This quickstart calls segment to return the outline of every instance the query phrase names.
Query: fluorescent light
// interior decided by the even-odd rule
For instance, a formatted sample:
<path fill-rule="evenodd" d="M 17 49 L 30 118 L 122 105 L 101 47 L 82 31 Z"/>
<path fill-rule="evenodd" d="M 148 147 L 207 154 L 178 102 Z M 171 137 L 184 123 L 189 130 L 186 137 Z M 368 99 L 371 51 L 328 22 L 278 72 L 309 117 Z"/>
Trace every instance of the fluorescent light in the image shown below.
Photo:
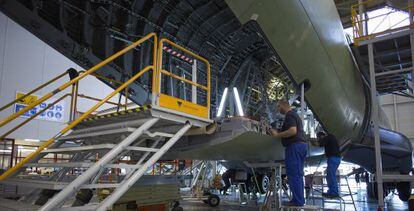
<path fill-rule="evenodd" d="M 217 117 L 220 117 L 223 111 L 223 109 L 225 102 L 225 101 L 227 97 L 228 89 L 227 86 L 224 90 L 220 103 L 219 108 L 217 113 Z"/>
<path fill-rule="evenodd" d="M 36 142 L 40 142 L 40 140 L 36 139 L 23 139 L 26 141 Z"/>
<path fill-rule="evenodd" d="M 18 146 L 19 151 L 24 152 L 33 152 L 37 150 L 35 149 L 34 149 L 31 147 L 27 148 L 23 146 Z"/>
<path fill-rule="evenodd" d="M 236 87 L 233 87 L 234 96 L 236 103 L 239 116 L 244 116 L 244 113 L 242 108 L 240 99 L 238 91 Z"/>

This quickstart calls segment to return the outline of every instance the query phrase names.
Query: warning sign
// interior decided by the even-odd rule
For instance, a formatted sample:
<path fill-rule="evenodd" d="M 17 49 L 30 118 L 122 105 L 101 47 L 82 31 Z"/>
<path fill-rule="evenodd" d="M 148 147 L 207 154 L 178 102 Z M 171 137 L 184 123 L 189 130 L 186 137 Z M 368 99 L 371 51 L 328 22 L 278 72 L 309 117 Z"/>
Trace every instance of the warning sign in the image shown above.
<path fill-rule="evenodd" d="M 20 117 L 29 118 L 35 115 L 39 112 L 43 110 L 44 110 L 41 114 L 34 118 L 36 119 L 49 121 L 62 122 L 64 121 L 64 111 L 65 105 L 64 101 L 57 102 L 55 105 L 49 105 L 51 106 L 48 105 L 56 100 L 51 98 L 50 99 L 44 102 L 40 103 L 40 104 L 21 115 Z M 23 109 L 28 105 L 29 105 L 39 99 L 39 96 L 35 95 L 29 95 L 15 103 L 15 113 Z M 17 92 L 16 95 L 16 99 L 26 94 L 22 92 Z"/>
<path fill-rule="evenodd" d="M 17 103 L 21 104 L 28 105 L 34 102 L 38 99 L 38 96 L 34 95 L 29 95 L 24 98 L 18 101 Z M 24 93 L 18 92 L 17 91 L 16 98 L 17 99 L 25 95 Z"/>

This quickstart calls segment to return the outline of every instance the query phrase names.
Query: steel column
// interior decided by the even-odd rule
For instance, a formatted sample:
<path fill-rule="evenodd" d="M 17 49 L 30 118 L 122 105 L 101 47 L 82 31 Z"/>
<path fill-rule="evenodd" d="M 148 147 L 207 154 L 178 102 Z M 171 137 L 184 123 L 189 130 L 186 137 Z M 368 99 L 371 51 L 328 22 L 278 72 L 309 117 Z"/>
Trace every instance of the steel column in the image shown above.
<path fill-rule="evenodd" d="M 414 33 L 410 33 L 410 39 L 411 53 L 412 67 L 411 65 L 412 70 L 411 75 L 411 87 L 413 91 L 412 92 L 414 95 Z M 412 6 L 414 3 L 414 1 L 412 0 L 408 0 L 409 10 L 409 21 L 411 26 L 414 22 L 413 15 L 414 17 L 414 12 L 412 8 L 409 6 Z"/>
<path fill-rule="evenodd" d="M 193 61 L 192 70 L 192 81 L 195 83 L 197 83 L 197 60 L 194 59 Z M 191 99 L 192 103 L 198 104 L 197 103 L 197 87 L 193 85 L 192 86 L 192 101 Z"/>
<path fill-rule="evenodd" d="M 398 110 L 396 101 L 396 97 L 397 96 L 393 95 L 393 100 L 394 116 L 394 121 L 395 125 L 394 129 L 397 131 L 399 131 L 399 127 L 398 114 Z"/>
<path fill-rule="evenodd" d="M 152 126 L 160 119 L 155 118 L 150 120 L 137 129 L 104 156 L 86 171 L 72 182 L 65 188 L 56 195 L 51 199 L 43 206 L 39 209 L 40 211 L 53 210 L 62 205 L 64 201 L 69 197 L 73 195 L 80 187 L 82 185 L 88 182 L 88 180 L 96 174 L 103 166 L 111 161 L 129 146 L 133 142 L 147 130 Z"/>
<path fill-rule="evenodd" d="M 134 185 L 139 178 L 146 172 L 148 168 L 154 164 L 163 155 L 191 128 L 191 124 L 186 124 L 183 128 L 178 131 L 172 138 L 165 143 L 161 149 L 157 152 L 138 170 L 129 178 L 123 181 L 118 188 L 114 190 L 114 192 L 103 201 L 98 208 L 97 211 L 105 211 L 109 209 L 112 205 L 114 203 L 127 191 L 128 191 L 130 187 Z"/>
<path fill-rule="evenodd" d="M 376 176 L 378 196 L 378 209 L 384 209 L 383 191 L 382 164 L 381 149 L 381 145 L 379 135 L 379 106 L 376 87 L 374 59 L 373 45 L 371 42 L 368 46 L 368 56 L 369 62 L 370 80 L 371 90 L 372 112 L 372 116 L 371 114 L 372 120 L 373 130 L 375 145 L 375 150 L 376 172 Z"/>
<path fill-rule="evenodd" d="M 361 30 L 362 36 L 367 36 L 368 34 L 368 17 L 366 13 L 366 6 L 364 4 L 365 0 L 358 0 L 359 8 L 358 7 L 359 13 L 360 21 L 365 20 L 364 22 L 360 22 L 359 25 L 359 29 Z"/>

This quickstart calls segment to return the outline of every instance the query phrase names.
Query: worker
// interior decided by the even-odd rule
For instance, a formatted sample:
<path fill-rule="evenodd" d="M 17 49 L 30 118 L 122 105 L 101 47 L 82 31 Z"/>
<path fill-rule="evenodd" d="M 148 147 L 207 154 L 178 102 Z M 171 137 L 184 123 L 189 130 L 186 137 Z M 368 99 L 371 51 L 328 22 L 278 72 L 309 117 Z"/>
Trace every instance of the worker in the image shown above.
<path fill-rule="evenodd" d="M 341 158 L 339 146 L 338 142 L 336 138 L 333 134 L 327 133 L 321 131 L 317 133 L 317 143 L 325 148 L 325 155 L 327 158 L 327 173 L 326 178 L 328 186 L 328 192 L 321 194 L 325 197 L 330 198 L 334 198 L 339 197 L 339 191 L 336 173 L 339 166 L 341 162 Z"/>
<path fill-rule="evenodd" d="M 285 116 L 281 129 L 279 131 L 275 129 L 269 129 L 269 133 L 274 137 L 281 138 L 282 144 L 285 148 L 285 158 L 286 172 L 288 179 L 288 184 L 291 190 L 292 194 L 292 200 L 285 205 L 290 206 L 302 206 L 305 204 L 304 191 L 304 165 L 307 152 L 307 145 L 305 139 L 302 122 L 300 118 L 296 112 L 292 110 L 290 106 L 288 101 L 283 100 L 278 102 L 277 107 L 278 111 Z"/>
<path fill-rule="evenodd" d="M 228 189 L 231 185 L 231 179 L 234 179 L 235 175 L 235 170 L 231 169 L 229 169 L 225 171 L 222 175 L 222 179 L 224 183 L 224 185 L 220 191 L 221 194 L 221 191 L 223 195 L 228 195 L 227 192 Z"/>
<path fill-rule="evenodd" d="M 358 173 L 355 174 L 355 178 L 358 188 L 360 185 L 360 174 Z"/>

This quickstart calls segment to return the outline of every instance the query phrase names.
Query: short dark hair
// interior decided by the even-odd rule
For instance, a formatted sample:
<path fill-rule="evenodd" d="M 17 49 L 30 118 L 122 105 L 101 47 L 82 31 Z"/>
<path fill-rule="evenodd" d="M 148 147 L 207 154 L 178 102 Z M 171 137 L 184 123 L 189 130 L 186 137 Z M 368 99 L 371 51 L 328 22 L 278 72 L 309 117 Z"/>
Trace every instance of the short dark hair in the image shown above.
<path fill-rule="evenodd" d="M 278 103 L 280 105 L 288 105 L 289 106 L 290 105 L 288 100 L 282 99 L 283 100 L 279 100 Z"/>
<path fill-rule="evenodd" d="M 322 131 L 318 131 L 320 132 L 317 132 L 317 137 L 319 138 L 326 135 L 326 133 Z"/>

